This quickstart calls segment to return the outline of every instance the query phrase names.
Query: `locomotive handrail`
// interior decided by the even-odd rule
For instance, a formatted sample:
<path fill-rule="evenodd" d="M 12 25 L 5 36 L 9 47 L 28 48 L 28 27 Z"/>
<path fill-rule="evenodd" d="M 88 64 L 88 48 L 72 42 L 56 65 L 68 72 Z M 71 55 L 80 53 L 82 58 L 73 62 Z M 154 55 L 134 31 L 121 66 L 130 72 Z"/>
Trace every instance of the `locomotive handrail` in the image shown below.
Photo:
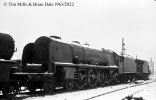
<path fill-rule="evenodd" d="M 71 41 L 73 42 L 81 45 L 79 41 Z"/>
<path fill-rule="evenodd" d="M 8 63 L 8 62 L 12 63 L 16 63 L 16 61 L 10 60 L 4 60 L 0 59 L 0 62 L 4 62 Z"/>
<path fill-rule="evenodd" d="M 20 75 L 53 75 L 55 73 L 46 73 L 48 72 L 44 73 L 29 73 L 19 72 L 15 72 L 17 73 L 13 73 L 11 74 Z"/>
<path fill-rule="evenodd" d="M 43 64 L 27 64 L 27 66 L 41 66 Z"/>
<path fill-rule="evenodd" d="M 49 37 L 52 37 L 50 38 L 60 39 L 61 41 L 61 37 L 53 35 Z"/>
<path fill-rule="evenodd" d="M 93 67 L 98 68 L 96 67 L 101 68 L 113 68 L 118 69 L 118 66 L 114 65 L 115 66 L 101 66 L 97 65 L 83 64 L 76 64 L 70 63 L 58 62 L 54 62 L 55 65 L 68 66 L 66 65 L 71 66 L 75 66 L 76 68 L 76 66 L 89 67 Z"/>

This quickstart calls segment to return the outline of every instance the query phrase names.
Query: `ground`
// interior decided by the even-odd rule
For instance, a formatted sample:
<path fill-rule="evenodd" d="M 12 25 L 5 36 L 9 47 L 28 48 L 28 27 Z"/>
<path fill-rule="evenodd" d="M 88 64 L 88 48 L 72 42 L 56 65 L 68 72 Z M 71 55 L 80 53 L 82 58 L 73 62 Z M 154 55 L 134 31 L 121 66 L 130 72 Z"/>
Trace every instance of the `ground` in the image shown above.
<path fill-rule="evenodd" d="M 156 82 L 155 82 L 148 84 L 143 85 L 134 87 L 133 86 L 137 84 L 144 83 L 145 81 L 141 81 L 137 83 L 120 84 L 118 85 L 113 85 L 102 87 L 98 87 L 93 89 L 89 89 L 77 91 L 60 92 L 52 94 L 46 94 L 42 93 L 36 94 L 25 93 L 19 94 L 13 99 L 11 100 L 129 100 L 126 98 L 129 97 L 134 99 L 129 99 L 130 100 L 156 100 Z M 145 82 L 149 82 L 152 80 L 152 81 L 156 80 L 156 76 L 154 76 L 150 77 L 150 80 Z M 127 87 L 131 87 L 132 88 L 127 88 Z M 136 98 L 141 98 L 139 99 L 135 99 Z M 1 99 L 4 100 L 8 100 L 6 99 Z"/>

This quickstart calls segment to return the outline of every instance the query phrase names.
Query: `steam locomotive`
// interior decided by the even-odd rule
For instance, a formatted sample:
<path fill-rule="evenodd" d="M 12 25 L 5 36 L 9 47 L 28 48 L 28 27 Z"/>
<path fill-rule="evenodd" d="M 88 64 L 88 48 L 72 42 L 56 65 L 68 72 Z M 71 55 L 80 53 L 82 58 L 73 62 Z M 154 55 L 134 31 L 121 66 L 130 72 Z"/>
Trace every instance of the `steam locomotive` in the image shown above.
<path fill-rule="evenodd" d="M 15 47 L 14 41 L 12 37 L 8 34 L 2 33 L 0 33 L 0 91 L 2 91 L 4 96 L 5 94 L 6 96 L 10 95 L 14 95 L 17 91 L 18 86 L 16 82 L 12 77 L 11 73 L 12 69 L 14 69 L 16 61 L 10 60 L 14 53 Z"/>
<path fill-rule="evenodd" d="M 89 46 L 82 46 L 79 42 L 75 41 L 72 44 L 66 43 L 62 41 L 55 36 L 48 37 L 44 36 L 42 36 L 37 39 L 34 43 L 30 43 L 25 46 L 23 51 L 22 60 L 23 68 L 27 72 L 32 71 L 35 73 L 45 73 L 39 76 L 37 75 L 31 75 L 31 79 L 29 80 L 32 86 L 29 85 L 30 90 L 34 90 L 38 88 L 43 88 L 45 91 L 50 92 L 54 90 L 56 86 L 57 87 L 63 86 L 66 90 L 71 90 L 76 87 L 76 88 L 81 89 L 85 87 L 86 86 L 94 87 L 97 85 L 103 86 L 107 83 L 118 82 L 126 82 L 130 81 L 130 82 L 140 78 L 145 78 L 140 76 L 145 76 L 147 80 L 149 71 L 149 67 L 146 61 L 135 59 L 129 56 L 125 56 L 119 55 L 113 51 L 103 49 L 101 50 L 96 49 L 88 47 Z M 38 87 L 36 83 L 41 83 Z"/>
<path fill-rule="evenodd" d="M 22 66 L 16 70 L 11 71 L 2 65 L 0 67 L 7 69 L 7 75 L 11 75 L 10 76 L 7 81 L 13 80 L 14 85 L 10 86 L 14 87 L 13 91 L 7 91 L 7 93 L 14 94 L 19 91 L 19 87 L 25 86 L 30 92 L 35 92 L 36 89 L 41 89 L 46 92 L 50 93 L 54 91 L 56 87 L 62 87 L 69 91 L 73 89 L 82 89 L 87 86 L 92 88 L 98 85 L 103 86 L 106 84 L 120 82 L 130 82 L 134 81 L 138 79 L 144 79 L 144 80 L 148 79 L 149 71 L 149 66 L 147 61 L 138 59 L 134 59 L 133 57 L 126 55 L 120 55 L 113 51 L 104 49 L 99 50 L 86 45 L 82 45 L 77 41 L 73 41 L 73 43 L 67 43 L 61 40 L 60 37 L 54 36 L 46 37 L 48 36 L 41 36 L 33 43 L 29 43 L 24 47 L 22 55 Z M 12 39 L 9 38 L 4 45 L 7 46 L 7 50 L 4 50 L 4 48 L 0 48 L 5 52 L 10 49 L 14 51 L 14 46 L 8 47 L 10 44 L 8 43 L 14 43 Z M 11 58 L 7 53 L 2 53 L 0 56 L 3 55 L 1 59 Z M 18 65 L 17 62 L 11 63 L 11 67 Z M 0 40 L 0 45 L 6 42 L 1 40 Z M 0 82 L 6 78 L 0 78 Z M 6 39 L 7 37 L 9 35 L 6 35 Z M 14 53 L 12 53 L 12 51 L 10 55 Z M 2 54 L 6 54 L 5 56 Z"/>

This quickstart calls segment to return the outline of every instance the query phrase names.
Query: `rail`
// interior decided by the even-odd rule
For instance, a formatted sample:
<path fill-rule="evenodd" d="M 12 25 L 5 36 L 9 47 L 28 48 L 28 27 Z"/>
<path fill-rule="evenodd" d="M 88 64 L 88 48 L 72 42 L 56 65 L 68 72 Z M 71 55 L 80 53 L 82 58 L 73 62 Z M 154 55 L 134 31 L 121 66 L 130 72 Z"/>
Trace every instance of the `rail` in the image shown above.
<path fill-rule="evenodd" d="M 101 96 L 102 96 L 112 93 L 120 91 L 126 89 L 139 86 L 142 85 L 148 84 L 154 82 L 156 82 L 156 80 L 153 81 L 144 83 L 141 83 L 137 84 L 130 86 L 129 86 L 122 88 L 111 91 L 101 94 L 94 96 L 93 96 L 89 98 L 83 100 L 89 100 L 97 98 Z M 144 89 L 140 90 L 134 93 L 134 94 L 139 92 L 143 90 Z M 132 95 L 132 94 L 131 93 L 131 95 Z"/>

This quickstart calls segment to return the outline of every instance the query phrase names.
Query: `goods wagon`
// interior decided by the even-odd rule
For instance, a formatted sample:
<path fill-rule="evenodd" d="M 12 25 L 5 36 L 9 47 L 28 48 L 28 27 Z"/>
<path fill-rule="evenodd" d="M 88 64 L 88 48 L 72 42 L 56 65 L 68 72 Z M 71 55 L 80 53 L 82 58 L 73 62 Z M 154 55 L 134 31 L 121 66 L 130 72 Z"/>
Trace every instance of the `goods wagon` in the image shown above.
<path fill-rule="evenodd" d="M 141 80 L 142 79 L 146 80 L 147 78 L 148 80 L 149 71 L 149 67 L 148 62 L 144 60 L 136 59 L 136 62 L 135 60 L 137 67 L 137 79 Z"/>
<path fill-rule="evenodd" d="M 134 58 L 128 55 L 126 55 L 118 57 L 120 58 L 119 63 L 119 73 L 121 74 L 123 74 L 126 73 L 124 74 L 128 73 L 126 74 L 131 73 L 137 73 L 137 70 L 135 60 Z"/>
<path fill-rule="evenodd" d="M 150 75 L 149 67 L 149 63 L 147 61 L 143 60 L 144 61 L 143 70 L 143 79 L 145 80 L 149 79 L 149 73 Z"/>
<path fill-rule="evenodd" d="M 149 73 L 149 63 L 147 61 L 143 60 L 144 64 L 143 65 L 143 73 Z"/>
<path fill-rule="evenodd" d="M 120 79 L 118 80 L 122 82 L 126 82 L 131 81 L 129 82 L 137 80 L 136 79 L 137 70 L 136 63 L 134 58 L 128 55 L 126 55 L 118 57 L 120 58 L 119 63 L 119 74 L 120 74 L 118 78 Z"/>
<path fill-rule="evenodd" d="M 124 67 L 124 73 L 137 73 L 136 65 L 135 60 L 133 57 L 128 56 L 124 56 L 124 63 L 123 61 Z"/>
<path fill-rule="evenodd" d="M 137 59 L 135 61 L 137 66 L 136 67 L 137 69 L 137 73 L 143 73 L 143 68 L 144 62 L 141 60 Z"/>

